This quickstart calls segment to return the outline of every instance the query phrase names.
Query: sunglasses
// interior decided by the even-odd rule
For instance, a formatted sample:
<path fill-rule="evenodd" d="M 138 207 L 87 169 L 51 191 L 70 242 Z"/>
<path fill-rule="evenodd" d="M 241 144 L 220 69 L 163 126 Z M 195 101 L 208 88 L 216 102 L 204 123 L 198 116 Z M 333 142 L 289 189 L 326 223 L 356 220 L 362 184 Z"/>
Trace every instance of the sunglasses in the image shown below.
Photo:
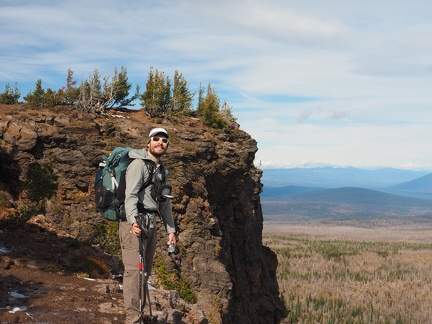
<path fill-rule="evenodd" d="M 167 144 L 169 141 L 169 139 L 167 138 L 157 136 L 153 136 L 152 138 L 151 136 L 151 140 L 157 142 L 159 142 L 161 139 L 163 143 Z"/>

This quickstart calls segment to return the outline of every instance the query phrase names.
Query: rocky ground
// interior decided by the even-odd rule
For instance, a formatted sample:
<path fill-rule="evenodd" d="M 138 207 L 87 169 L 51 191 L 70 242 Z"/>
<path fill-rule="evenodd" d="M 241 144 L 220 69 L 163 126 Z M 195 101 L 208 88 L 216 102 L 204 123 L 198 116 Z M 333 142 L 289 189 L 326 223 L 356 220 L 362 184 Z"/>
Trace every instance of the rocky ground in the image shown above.
<path fill-rule="evenodd" d="M 121 288 L 121 282 L 110 269 L 118 267 L 118 259 L 102 252 L 95 247 L 81 244 L 67 235 L 50 230 L 41 214 L 20 226 L 6 222 L 0 222 L 0 323 L 123 323 L 125 318 Z M 147 318 L 145 322 L 160 323 L 206 323 L 207 321 L 201 312 L 180 299 L 177 292 L 165 290 L 159 287 L 156 278 L 152 276 L 150 289 L 157 287 L 150 291 L 153 318 Z M 146 314 L 150 313 L 146 306 Z M 91 278 L 87 276 L 90 272 Z"/>

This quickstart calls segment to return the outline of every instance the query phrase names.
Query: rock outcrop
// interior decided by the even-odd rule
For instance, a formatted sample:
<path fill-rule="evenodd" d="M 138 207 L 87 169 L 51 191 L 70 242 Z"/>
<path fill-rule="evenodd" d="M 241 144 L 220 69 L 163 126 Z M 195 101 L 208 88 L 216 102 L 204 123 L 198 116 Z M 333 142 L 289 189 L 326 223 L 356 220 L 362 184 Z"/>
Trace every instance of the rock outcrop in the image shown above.
<path fill-rule="evenodd" d="M 278 323 L 285 315 L 284 306 L 280 300 L 276 277 L 277 260 L 275 254 L 262 244 L 262 230 L 263 220 L 260 201 L 261 183 L 261 171 L 252 166 L 257 146 L 256 141 L 235 126 L 228 132 L 205 127 L 198 119 L 184 118 L 171 122 L 165 120 L 160 123 L 146 117 L 142 111 L 136 111 L 97 116 L 63 112 L 35 111 L 25 109 L 15 114 L 0 114 L 0 190 L 8 191 L 15 201 L 23 195 L 25 182 L 35 165 L 50 162 L 58 179 L 58 189 L 55 197 L 49 200 L 47 204 L 45 219 L 57 228 L 80 240 L 91 241 L 96 227 L 104 221 L 96 211 L 93 201 L 93 189 L 94 175 L 102 156 L 117 146 L 145 147 L 149 130 L 153 127 L 165 127 L 170 134 L 169 152 L 164 158 L 175 198 L 172 202 L 178 233 L 180 254 L 170 258 L 166 253 L 165 234 L 161 225 L 158 250 L 168 269 L 191 283 L 197 295 L 197 303 L 208 318 L 216 322 L 231 323 Z"/>

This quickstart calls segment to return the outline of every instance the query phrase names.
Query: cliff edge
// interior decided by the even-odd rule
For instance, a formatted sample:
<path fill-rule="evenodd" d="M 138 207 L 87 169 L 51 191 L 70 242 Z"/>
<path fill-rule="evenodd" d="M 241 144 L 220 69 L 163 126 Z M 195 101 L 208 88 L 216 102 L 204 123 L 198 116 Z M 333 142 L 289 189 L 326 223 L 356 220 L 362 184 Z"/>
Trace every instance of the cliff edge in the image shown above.
<path fill-rule="evenodd" d="M 253 162 L 257 146 L 256 141 L 235 125 L 224 131 L 206 127 L 196 118 L 180 118 L 172 121 L 150 119 L 141 111 L 112 111 L 104 115 L 90 115 L 64 110 L 34 110 L 17 106 L 1 106 L 0 111 L 0 191 L 9 193 L 12 201 L 9 206 L 12 210 L 22 200 L 26 182 L 34 166 L 49 162 L 59 180 L 56 195 L 47 202 L 45 219 L 55 231 L 84 242 L 92 242 L 96 230 L 105 227 L 107 222 L 95 211 L 93 186 L 95 173 L 102 156 L 109 153 L 115 146 L 145 147 L 149 130 L 154 127 L 165 127 L 170 135 L 170 148 L 163 160 L 169 171 L 169 180 L 173 188 L 173 210 L 177 227 L 179 254 L 173 257 L 166 254 L 166 236 L 160 224 L 158 253 L 169 272 L 189 282 L 196 296 L 195 309 L 201 309 L 203 316 L 199 322 L 248 323 L 279 323 L 286 314 L 284 306 L 280 299 L 276 277 L 277 260 L 275 254 L 262 244 L 262 233 L 263 219 L 259 195 L 262 188 L 260 181 L 261 171 L 254 167 Z M 4 230 L 0 240 L 5 239 L 14 232 Z M 187 306 L 181 311 L 187 313 Z"/>

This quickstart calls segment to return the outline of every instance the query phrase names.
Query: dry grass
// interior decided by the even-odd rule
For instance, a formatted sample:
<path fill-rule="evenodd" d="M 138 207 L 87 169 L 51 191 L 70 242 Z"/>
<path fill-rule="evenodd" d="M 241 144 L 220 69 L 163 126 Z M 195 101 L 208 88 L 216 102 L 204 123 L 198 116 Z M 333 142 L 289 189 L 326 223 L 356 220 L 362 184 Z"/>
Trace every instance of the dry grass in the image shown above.
<path fill-rule="evenodd" d="M 432 296 L 431 292 L 432 274 L 432 226 L 428 224 L 376 224 L 372 226 L 366 222 L 361 223 L 362 227 L 357 224 L 346 222 L 278 223 L 264 223 L 264 243 L 277 253 L 279 264 L 277 274 L 280 291 L 290 312 L 285 323 L 432 323 Z"/>

